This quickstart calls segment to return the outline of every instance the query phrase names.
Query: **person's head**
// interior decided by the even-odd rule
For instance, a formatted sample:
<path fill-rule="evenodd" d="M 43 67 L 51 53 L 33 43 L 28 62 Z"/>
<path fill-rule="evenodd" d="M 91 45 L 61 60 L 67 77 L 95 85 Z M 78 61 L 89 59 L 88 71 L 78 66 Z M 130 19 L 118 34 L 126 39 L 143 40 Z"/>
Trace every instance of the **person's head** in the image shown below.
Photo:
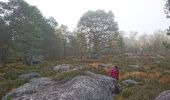
<path fill-rule="evenodd" d="M 113 67 L 118 68 L 118 66 L 116 65 Z"/>

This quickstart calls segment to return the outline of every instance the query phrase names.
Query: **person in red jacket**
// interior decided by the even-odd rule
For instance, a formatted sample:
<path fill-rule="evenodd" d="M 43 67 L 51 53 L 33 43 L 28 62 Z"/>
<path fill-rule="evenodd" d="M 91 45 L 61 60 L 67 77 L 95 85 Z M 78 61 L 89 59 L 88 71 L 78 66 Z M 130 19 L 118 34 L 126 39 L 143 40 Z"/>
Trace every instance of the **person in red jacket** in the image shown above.
<path fill-rule="evenodd" d="M 112 69 L 109 70 L 109 77 L 111 77 L 115 79 L 116 80 L 117 80 L 115 84 L 115 88 L 113 92 L 115 94 L 119 94 L 122 90 L 120 84 L 118 83 L 119 77 L 119 70 L 118 66 L 114 66 L 110 68 Z"/>
<path fill-rule="evenodd" d="M 118 66 L 115 66 L 111 68 L 109 72 L 109 76 L 117 80 L 119 80 L 119 70 Z"/>

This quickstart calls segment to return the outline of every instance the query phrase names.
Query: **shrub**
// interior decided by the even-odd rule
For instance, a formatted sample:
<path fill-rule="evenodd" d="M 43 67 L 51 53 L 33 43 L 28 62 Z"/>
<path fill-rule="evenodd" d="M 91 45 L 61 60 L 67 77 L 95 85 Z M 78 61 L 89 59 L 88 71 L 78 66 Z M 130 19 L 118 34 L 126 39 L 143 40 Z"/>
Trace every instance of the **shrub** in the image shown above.
<path fill-rule="evenodd" d="M 15 70 L 12 70 L 8 71 L 8 72 L 4 74 L 4 78 L 8 80 L 13 80 L 17 78 L 21 73 Z"/>

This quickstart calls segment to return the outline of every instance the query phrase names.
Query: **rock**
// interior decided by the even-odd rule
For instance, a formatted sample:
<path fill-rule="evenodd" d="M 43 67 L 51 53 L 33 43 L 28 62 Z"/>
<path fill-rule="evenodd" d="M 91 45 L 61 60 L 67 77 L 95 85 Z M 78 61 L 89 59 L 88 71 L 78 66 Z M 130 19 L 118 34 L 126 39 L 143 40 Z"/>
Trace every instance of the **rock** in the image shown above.
<path fill-rule="evenodd" d="M 54 70 L 58 72 L 60 72 L 69 71 L 72 66 L 73 65 L 67 64 L 60 64 L 62 65 L 58 65 L 54 67 Z"/>
<path fill-rule="evenodd" d="M 44 60 L 44 56 L 43 55 L 39 55 L 35 56 L 36 55 L 32 55 L 24 57 L 26 58 L 25 61 L 26 59 L 26 64 L 31 65 L 37 64 L 42 61 Z"/>
<path fill-rule="evenodd" d="M 98 53 L 92 53 L 94 54 L 90 54 L 86 57 L 89 59 L 98 59 L 102 57 L 102 55 Z"/>
<path fill-rule="evenodd" d="M 139 68 L 141 66 L 137 65 L 129 65 L 130 67 L 135 68 Z"/>
<path fill-rule="evenodd" d="M 130 70 L 134 70 L 141 71 L 145 69 L 145 67 L 138 65 L 130 65 L 125 69 L 128 69 L 130 72 Z"/>
<path fill-rule="evenodd" d="M 19 76 L 18 78 L 26 80 L 27 79 L 35 78 L 40 77 L 40 74 L 33 72 L 31 73 L 24 74 Z"/>
<path fill-rule="evenodd" d="M 3 100 L 7 100 L 5 99 L 10 98 L 10 100 L 53 100 L 114 100 L 113 94 L 115 94 L 116 93 L 115 88 L 116 90 L 117 86 L 116 80 L 115 80 L 112 78 L 97 74 L 92 73 L 90 72 L 86 72 L 85 75 L 81 76 L 74 77 L 73 79 L 67 81 L 61 82 L 59 82 L 54 79 L 48 78 L 40 78 L 32 79 L 30 82 L 23 85 L 9 93 L 1 99 Z"/>
<path fill-rule="evenodd" d="M 170 100 L 170 90 L 167 90 L 162 92 L 154 99 L 157 100 Z"/>
<path fill-rule="evenodd" d="M 98 67 L 103 68 L 107 68 L 113 65 L 111 64 L 99 64 Z"/>
<path fill-rule="evenodd" d="M 123 81 L 122 80 L 122 84 L 126 86 L 130 86 L 138 84 L 139 83 L 135 81 L 130 79 L 128 79 Z"/>
<path fill-rule="evenodd" d="M 130 56 L 130 57 L 134 55 L 131 53 L 124 53 L 125 56 Z"/>
<path fill-rule="evenodd" d="M 7 100 L 7 98 L 10 98 L 10 100 L 21 100 L 19 99 L 26 100 L 28 95 L 28 97 L 39 91 L 43 89 L 47 86 L 51 84 L 52 84 L 52 82 L 50 78 L 35 78 L 33 79 L 28 83 L 25 84 L 21 86 L 15 90 L 12 91 L 2 98 L 2 100 Z"/>
<path fill-rule="evenodd" d="M 164 59 L 166 58 L 160 55 L 157 55 L 156 58 L 160 59 Z"/>
<path fill-rule="evenodd" d="M 161 63 L 159 62 L 161 61 L 156 61 L 157 64 Z"/>
<path fill-rule="evenodd" d="M 153 56 L 152 58 L 151 56 L 151 59 L 155 59 L 157 58 Z"/>
<path fill-rule="evenodd" d="M 165 69 L 164 72 L 164 73 L 169 74 L 170 74 L 170 70 Z"/>
<path fill-rule="evenodd" d="M 69 64 L 60 64 L 62 65 L 58 65 L 54 67 L 54 70 L 57 72 L 62 72 L 75 71 L 79 71 L 86 67 L 85 65 L 80 65 L 76 66 L 78 65 L 73 66 Z"/>

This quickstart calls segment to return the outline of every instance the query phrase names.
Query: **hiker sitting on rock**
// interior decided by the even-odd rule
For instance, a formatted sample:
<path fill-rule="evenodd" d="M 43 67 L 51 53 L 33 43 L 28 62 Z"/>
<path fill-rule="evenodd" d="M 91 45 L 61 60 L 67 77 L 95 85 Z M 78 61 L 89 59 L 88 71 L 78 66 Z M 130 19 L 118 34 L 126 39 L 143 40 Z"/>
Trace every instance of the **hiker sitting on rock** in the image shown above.
<path fill-rule="evenodd" d="M 118 66 L 116 66 L 112 67 L 109 71 L 109 76 L 117 80 L 119 80 L 119 70 Z"/>
<path fill-rule="evenodd" d="M 118 94 L 120 93 L 122 89 L 121 88 L 120 84 L 118 84 L 119 76 L 119 70 L 118 66 L 116 66 L 112 67 L 109 71 L 109 77 L 111 77 L 115 79 L 116 81 L 115 88 L 113 92 L 113 93 Z"/>

